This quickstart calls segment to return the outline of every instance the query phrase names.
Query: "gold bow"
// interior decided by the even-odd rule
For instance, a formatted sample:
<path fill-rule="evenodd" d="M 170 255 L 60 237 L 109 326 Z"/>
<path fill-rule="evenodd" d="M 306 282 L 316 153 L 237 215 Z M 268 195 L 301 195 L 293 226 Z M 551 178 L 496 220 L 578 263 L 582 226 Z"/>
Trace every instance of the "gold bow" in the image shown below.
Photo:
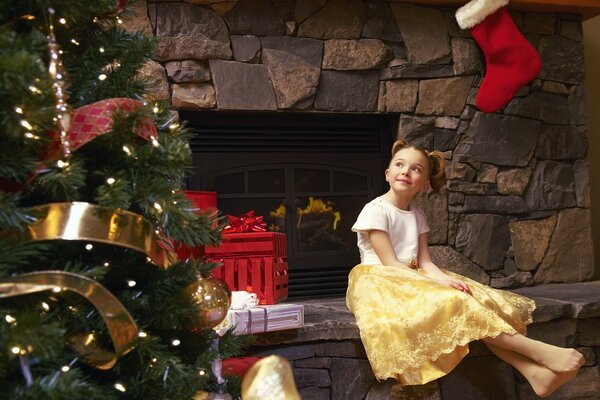
<path fill-rule="evenodd" d="M 276 400 L 300 400 L 301 398 L 297 391 L 293 374 L 289 361 L 282 357 L 274 355 L 271 355 L 260 360 L 253 365 L 244 376 L 241 388 L 241 394 L 242 400 L 261 400 L 265 399 Z"/>

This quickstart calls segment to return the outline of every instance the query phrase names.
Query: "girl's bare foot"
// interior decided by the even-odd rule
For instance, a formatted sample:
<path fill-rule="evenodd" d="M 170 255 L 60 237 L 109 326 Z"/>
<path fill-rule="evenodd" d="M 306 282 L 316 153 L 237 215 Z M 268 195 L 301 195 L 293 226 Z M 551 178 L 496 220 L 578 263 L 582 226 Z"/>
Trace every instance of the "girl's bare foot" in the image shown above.
<path fill-rule="evenodd" d="M 585 359 L 581 353 L 571 348 L 564 348 L 548 345 L 547 351 L 540 352 L 540 356 L 536 361 L 550 370 L 559 374 L 567 372 L 576 371 L 584 364 Z"/>
<path fill-rule="evenodd" d="M 577 375 L 579 368 L 566 372 L 558 373 L 554 372 L 543 366 L 539 365 L 536 369 L 532 370 L 526 377 L 536 394 L 540 397 L 546 397 L 550 395 L 560 387 L 571 380 Z"/>

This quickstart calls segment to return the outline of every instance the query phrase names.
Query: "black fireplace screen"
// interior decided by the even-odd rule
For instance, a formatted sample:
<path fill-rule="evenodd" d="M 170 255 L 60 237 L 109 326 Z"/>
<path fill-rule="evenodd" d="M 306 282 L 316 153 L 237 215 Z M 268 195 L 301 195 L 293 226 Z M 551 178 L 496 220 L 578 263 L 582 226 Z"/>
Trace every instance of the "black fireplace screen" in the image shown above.
<path fill-rule="evenodd" d="M 240 215 L 250 210 L 264 217 L 268 230 L 286 233 L 288 241 L 289 297 L 313 297 L 323 295 L 338 295 L 345 292 L 348 272 L 359 261 L 355 234 L 349 230 L 364 204 L 383 191 L 383 175 L 393 135 L 393 119 L 389 116 L 300 113 L 296 114 L 272 113 L 232 113 L 218 112 L 202 113 L 181 111 L 181 117 L 189 122 L 195 132 L 191 142 L 195 166 L 188 179 L 188 189 L 217 191 L 218 209 L 224 214 Z"/>

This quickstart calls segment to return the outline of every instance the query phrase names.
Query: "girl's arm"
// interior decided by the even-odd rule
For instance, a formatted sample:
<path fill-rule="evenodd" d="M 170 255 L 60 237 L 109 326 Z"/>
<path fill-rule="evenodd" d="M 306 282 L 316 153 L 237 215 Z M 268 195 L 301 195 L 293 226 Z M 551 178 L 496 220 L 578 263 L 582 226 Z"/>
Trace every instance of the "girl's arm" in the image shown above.
<path fill-rule="evenodd" d="M 447 286 L 449 286 L 467 293 L 471 294 L 470 288 L 468 286 L 465 282 L 455 279 L 447 275 L 434 264 L 429 253 L 427 236 L 426 232 L 419 235 L 418 265 L 430 276 L 435 280 Z"/>
<path fill-rule="evenodd" d="M 369 230 L 368 233 L 369 240 L 378 257 L 383 265 L 395 266 L 406 269 L 412 271 L 407 265 L 398 261 L 390 239 L 388 233 L 384 231 L 378 230 Z"/>

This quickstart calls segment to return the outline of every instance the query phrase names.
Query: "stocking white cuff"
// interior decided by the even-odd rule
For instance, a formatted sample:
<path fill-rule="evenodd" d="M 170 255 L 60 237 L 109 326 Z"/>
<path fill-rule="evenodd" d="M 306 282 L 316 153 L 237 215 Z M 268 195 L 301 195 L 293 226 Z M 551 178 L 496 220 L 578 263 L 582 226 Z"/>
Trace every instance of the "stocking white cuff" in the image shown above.
<path fill-rule="evenodd" d="M 506 6 L 510 0 L 472 0 L 457 10 L 455 15 L 459 26 L 462 29 L 469 29 L 480 23 L 488 16 L 492 14 L 502 7 Z"/>

